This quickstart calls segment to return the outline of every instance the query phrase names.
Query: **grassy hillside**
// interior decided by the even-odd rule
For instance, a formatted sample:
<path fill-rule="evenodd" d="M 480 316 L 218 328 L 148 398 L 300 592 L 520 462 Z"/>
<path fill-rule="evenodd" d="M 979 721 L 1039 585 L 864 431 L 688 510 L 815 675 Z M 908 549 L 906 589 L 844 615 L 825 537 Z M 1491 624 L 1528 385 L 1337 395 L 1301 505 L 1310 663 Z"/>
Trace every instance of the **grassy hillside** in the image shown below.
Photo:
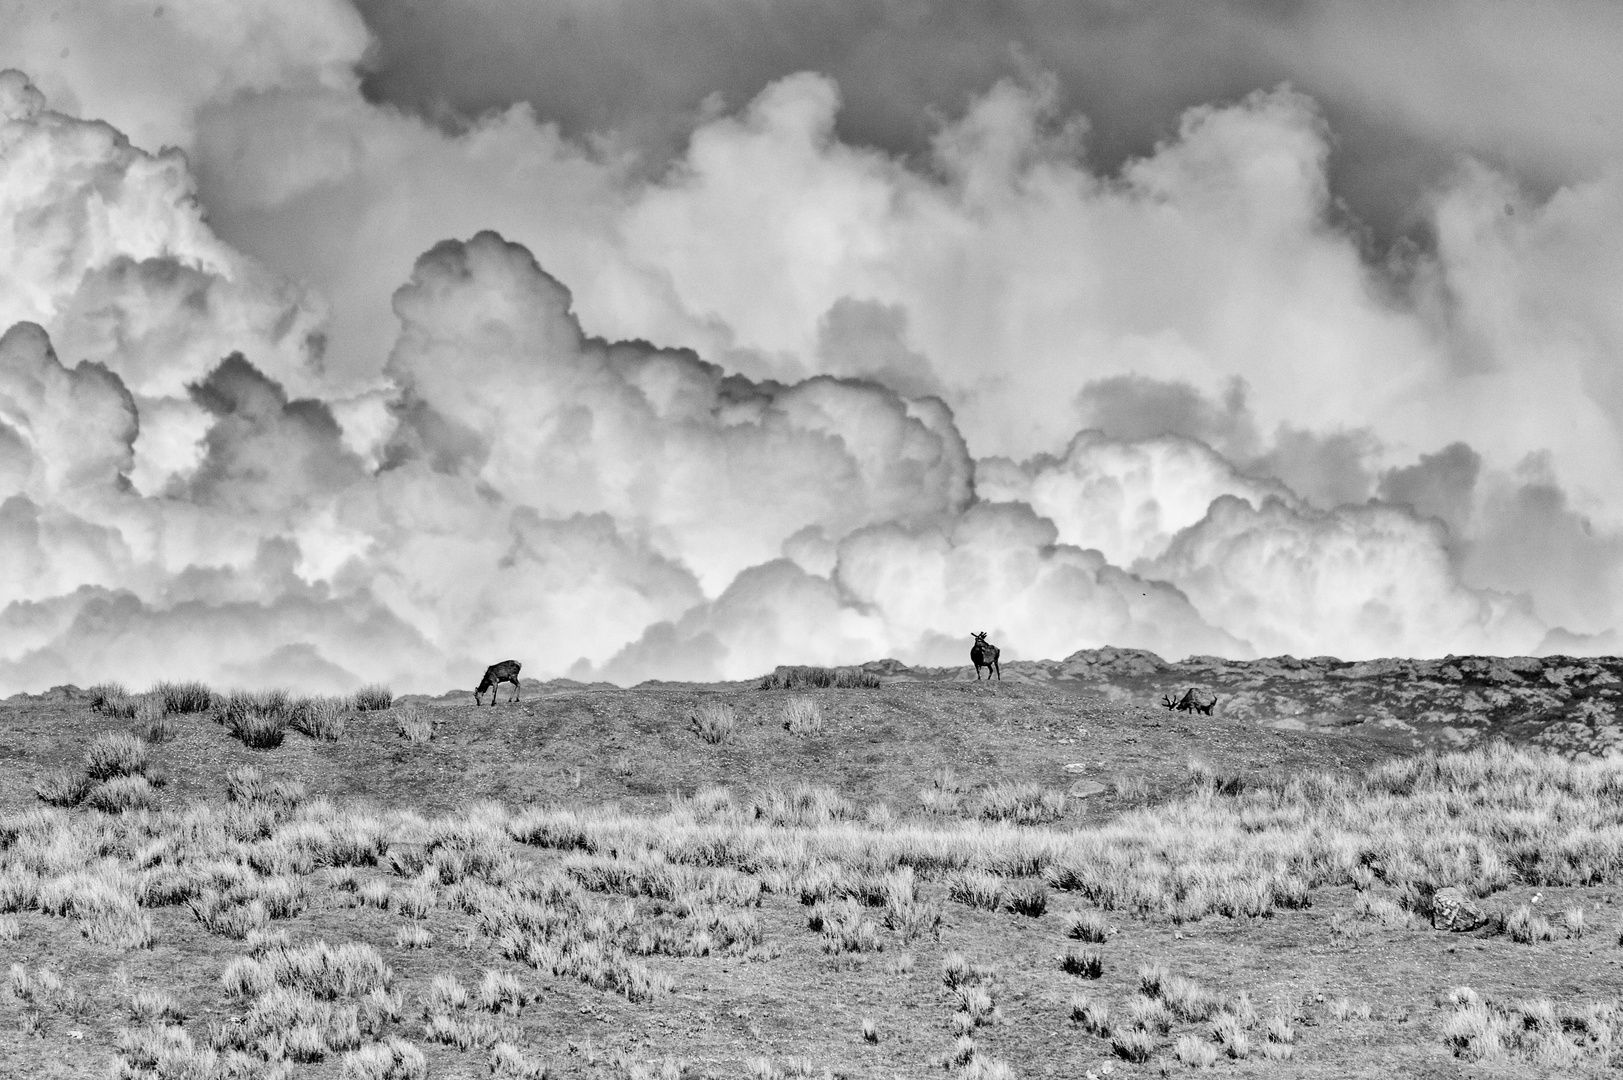
<path fill-rule="evenodd" d="M 355 1076 L 1131 1076 L 1202 1070 L 1287 1076 L 1575 1075 L 1623 1064 L 1616 884 L 1623 875 L 1623 766 L 1505 750 L 1417 756 L 1406 741 L 1276 730 L 1096 699 L 1014 680 L 1003 685 L 919 682 L 864 689 L 528 686 L 522 704 L 474 709 L 469 699 L 365 704 L 177 693 L 136 697 L 67 691 L 0 704 L 0 951 L 12 959 L 9 990 L 0 992 L 0 1058 L 27 1076 Z M 1468 934 L 1431 929 L 1435 890 L 1447 885 L 1478 899 L 1486 922 Z"/>

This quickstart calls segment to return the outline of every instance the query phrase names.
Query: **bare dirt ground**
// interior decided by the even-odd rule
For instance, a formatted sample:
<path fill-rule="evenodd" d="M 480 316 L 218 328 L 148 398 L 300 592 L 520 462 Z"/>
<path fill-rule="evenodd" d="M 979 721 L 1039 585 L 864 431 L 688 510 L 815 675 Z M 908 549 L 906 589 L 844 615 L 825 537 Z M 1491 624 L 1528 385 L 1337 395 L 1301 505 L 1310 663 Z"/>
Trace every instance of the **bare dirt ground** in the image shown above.
<path fill-rule="evenodd" d="M 491 1076 L 488 1052 L 425 1040 L 421 1002 L 433 977 L 449 974 L 473 988 L 488 970 L 512 974 L 539 998 L 500 1019 L 525 1052 L 556 1076 L 996 1075 L 999 1061 L 1018 1076 L 1133 1076 L 1192 1071 L 1172 1050 L 1180 1034 L 1220 1047 L 1211 1072 L 1316 1077 L 1569 1075 L 1608 1068 L 1608 1058 L 1561 1062 L 1514 1054 L 1474 1061 L 1445 1042 L 1443 994 L 1462 984 L 1493 1000 L 1609 1001 L 1623 991 L 1614 878 L 1564 886 L 1510 884 L 1482 901 L 1491 910 L 1588 911 L 1583 931 L 1525 945 L 1491 925 L 1470 934 L 1446 934 L 1410 917 L 1382 920 L 1350 885 L 1315 887 L 1305 908 L 1182 920 L 1153 912 L 1107 911 L 1100 978 L 1080 978 L 1061 969 L 1070 916 L 1096 906 L 1057 886 L 1039 915 L 973 907 L 949 895 L 950 875 L 919 873 L 918 903 L 940 910 L 939 931 L 911 937 L 881 928 L 875 950 L 831 952 L 794 887 L 765 891 L 753 909 L 760 941 L 748 950 L 646 957 L 672 989 L 641 1001 L 513 958 L 446 894 L 419 918 L 355 899 L 369 881 L 400 891 L 406 876 L 385 859 L 374 866 L 311 869 L 301 910 L 271 923 L 294 942 L 368 942 L 386 959 L 405 1005 L 386 1029 L 419 1045 L 431 1077 Z M 1033 782 L 1055 793 L 1092 780 L 1099 793 L 1071 800 L 1046 830 L 1088 832 L 1186 795 L 1192 757 L 1239 790 L 1315 771 L 1354 777 L 1416 751 L 1408 732 L 1373 726 L 1282 731 L 1230 717 L 1177 714 L 1017 678 L 1001 684 L 901 680 L 878 689 L 763 691 L 747 686 L 647 686 L 631 690 L 527 684 L 523 702 L 475 709 L 468 698 L 414 705 L 437 725 L 433 739 L 412 743 L 398 734 L 395 710 L 351 715 L 342 739 L 325 742 L 290 731 L 277 749 L 251 750 L 204 714 L 173 717 L 176 733 L 150 749 L 164 814 L 226 803 L 226 773 L 250 763 L 270 779 L 302 782 L 306 800 L 329 800 L 339 812 L 464 817 L 476 802 L 495 799 L 516 815 L 528 809 L 618 810 L 652 819 L 703 785 L 725 785 L 742 806 L 803 783 L 833 789 L 870 822 L 942 822 L 970 814 L 925 814 L 920 792 L 939 791 L 947 767 L 967 800 L 990 785 Z M 0 1076 L 205 1075 L 137 1068 L 116 1050 L 121 1030 L 141 1029 L 128 1004 L 132 991 L 148 987 L 171 995 L 182 1026 L 200 1046 L 246 1011 L 222 986 L 226 964 L 247 951 L 244 941 L 205 930 L 185 903 L 152 907 L 150 948 L 95 944 L 75 921 L 20 904 L 11 915 L 19 932 L 0 952 L 28 978 L 47 968 L 66 988 L 48 1003 L 0 990 Z M 1236 1056 L 1207 1036 L 1205 1022 L 1176 1019 L 1157 1032 L 1149 1059 L 1134 1063 L 1072 1015 L 1078 992 L 1124 1013 L 1140 987 L 1139 967 L 1158 962 L 1231 1003 L 1242 990 L 1259 1015 L 1251 1053 Z M 132 729 L 67 692 L 0 703 L 0 823 L 40 811 L 33 784 L 53 769 L 78 766 L 97 734 Z M 974 1060 L 952 1061 L 963 1003 L 943 982 L 943 965 L 954 952 L 987 969 L 997 1017 L 973 1028 Z M 720 744 L 703 741 L 690 724 L 705 702 L 732 705 L 738 731 Z M 555 871 L 569 849 L 511 842 L 515 873 Z M 365 1076 L 338 1051 L 308 1061 L 284 1060 L 285 1076 Z M 793 735 L 781 723 L 786 700 L 809 698 L 820 706 L 822 733 Z M 1277 1012 L 1290 1028 L 1289 1058 L 1263 1056 L 1264 1026 Z M 427 948 L 401 946 L 396 934 L 415 925 L 432 935 Z M 244 1075 L 278 1075 L 265 1055 Z M 57 812 L 72 820 L 108 817 L 82 808 Z M 101 853 L 138 862 L 135 851 Z M 8 855 L 0 828 L 0 870 Z"/>

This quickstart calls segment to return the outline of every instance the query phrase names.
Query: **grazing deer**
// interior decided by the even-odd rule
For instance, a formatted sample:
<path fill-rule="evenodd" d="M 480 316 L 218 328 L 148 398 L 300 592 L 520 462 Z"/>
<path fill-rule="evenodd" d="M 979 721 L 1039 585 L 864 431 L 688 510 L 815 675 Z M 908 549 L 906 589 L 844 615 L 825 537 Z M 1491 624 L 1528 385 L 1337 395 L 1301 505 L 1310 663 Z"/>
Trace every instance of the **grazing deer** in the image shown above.
<path fill-rule="evenodd" d="M 975 668 L 977 681 L 980 681 L 980 669 L 984 666 L 987 670 L 987 678 L 989 681 L 995 671 L 998 681 L 1001 681 L 1001 672 L 999 662 L 1000 650 L 987 642 L 985 631 L 971 635 L 974 640 L 970 655 Z"/>
<path fill-rule="evenodd" d="M 1209 716 L 1218 699 L 1216 695 L 1190 687 L 1176 702 L 1168 695 L 1163 695 L 1162 706 L 1170 710 L 1185 711 L 1197 711 Z"/>
<path fill-rule="evenodd" d="M 480 697 L 488 689 L 491 694 L 490 706 L 496 705 L 497 693 L 496 688 L 499 683 L 508 682 L 514 686 L 514 695 L 510 703 L 518 701 L 520 692 L 519 675 L 521 666 L 520 662 L 509 660 L 494 664 L 487 668 L 481 681 L 475 692 L 475 700 L 476 706 L 480 704 Z"/>

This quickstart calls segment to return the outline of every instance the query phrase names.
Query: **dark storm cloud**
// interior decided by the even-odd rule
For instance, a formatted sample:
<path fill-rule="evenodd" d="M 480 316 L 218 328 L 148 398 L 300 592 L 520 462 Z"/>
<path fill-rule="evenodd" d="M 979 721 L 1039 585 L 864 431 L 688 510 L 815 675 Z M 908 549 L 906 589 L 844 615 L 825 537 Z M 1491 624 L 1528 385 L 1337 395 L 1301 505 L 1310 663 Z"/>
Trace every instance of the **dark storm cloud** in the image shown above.
<path fill-rule="evenodd" d="M 1339 4 L 1322 0 L 1169 0 L 1135 3 L 1112 0 L 973 0 L 964 3 L 692 0 L 654 5 L 621 0 L 355 0 L 376 40 L 364 82 L 368 94 L 451 125 L 522 100 L 572 134 L 615 132 L 662 164 L 697 121 L 719 108 L 735 109 L 773 80 L 799 70 L 819 70 L 837 79 L 845 102 L 838 133 L 846 140 L 918 156 L 942 121 L 1004 76 L 1054 75 L 1060 109 L 1088 116 L 1087 156 L 1094 167 L 1108 172 L 1174 134 L 1184 109 L 1288 81 L 1320 101 L 1339 143 L 1331 165 L 1335 188 L 1357 215 L 1386 234 L 1413 224 L 1422 194 L 1450 172 L 1461 154 L 1478 155 L 1543 189 L 1592 171 L 1623 136 L 1623 81 L 1613 78 L 1611 61 L 1623 41 L 1623 7 L 1587 0 L 1557 4 L 1440 2 Z"/>

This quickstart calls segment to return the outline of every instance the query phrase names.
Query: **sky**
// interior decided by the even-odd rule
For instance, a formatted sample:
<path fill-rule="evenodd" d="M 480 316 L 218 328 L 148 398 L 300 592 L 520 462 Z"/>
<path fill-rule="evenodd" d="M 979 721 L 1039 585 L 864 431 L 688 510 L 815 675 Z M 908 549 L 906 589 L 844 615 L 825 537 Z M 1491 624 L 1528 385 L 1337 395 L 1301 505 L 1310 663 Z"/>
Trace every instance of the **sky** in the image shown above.
<path fill-rule="evenodd" d="M 469 685 L 496 659 L 521 659 L 526 676 L 610 680 L 751 678 L 781 663 L 966 663 L 971 634 L 986 630 L 1008 659 L 1057 658 L 1106 645 L 1193 656 L 1614 653 L 1623 604 L 1623 215 L 1623 9 L 1610 2 L 914 2 L 530 0 L 0 0 L 0 624 L 0 693 L 167 678 L 338 692 L 381 680 L 404 692 Z"/>

